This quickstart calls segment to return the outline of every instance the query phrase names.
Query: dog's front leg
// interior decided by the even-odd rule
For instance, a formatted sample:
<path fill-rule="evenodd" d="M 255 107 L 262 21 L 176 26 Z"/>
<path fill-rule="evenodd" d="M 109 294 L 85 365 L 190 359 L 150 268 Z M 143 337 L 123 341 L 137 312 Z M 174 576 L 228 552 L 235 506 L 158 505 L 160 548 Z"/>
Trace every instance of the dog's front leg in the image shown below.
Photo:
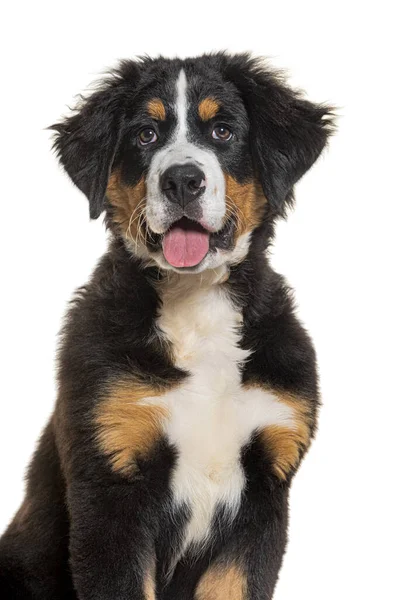
<path fill-rule="evenodd" d="M 71 518 L 70 545 L 71 566 L 74 584 L 79 600 L 153 600 L 155 596 L 155 566 L 154 541 L 157 531 L 157 519 L 152 501 L 142 485 L 123 483 L 105 486 L 92 483 L 75 482 L 70 486 L 68 497 Z"/>
<path fill-rule="evenodd" d="M 174 453 L 162 436 L 162 421 L 165 416 L 165 409 L 150 400 L 153 390 L 126 377 L 123 381 L 102 386 L 100 394 L 89 397 L 79 393 L 69 396 L 61 394 L 56 414 L 57 439 L 67 487 L 67 502 L 70 525 L 70 540 L 69 549 L 71 573 L 79 600 L 155 600 L 155 541 L 158 536 L 161 516 L 168 498 L 169 480 L 174 461 Z"/>

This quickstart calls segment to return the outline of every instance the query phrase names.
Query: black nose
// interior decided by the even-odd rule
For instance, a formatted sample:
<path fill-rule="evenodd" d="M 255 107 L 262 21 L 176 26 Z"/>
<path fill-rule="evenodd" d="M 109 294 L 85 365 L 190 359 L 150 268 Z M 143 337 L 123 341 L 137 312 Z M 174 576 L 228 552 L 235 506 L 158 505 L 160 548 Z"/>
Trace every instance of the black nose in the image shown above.
<path fill-rule="evenodd" d="M 164 172 L 161 178 L 161 186 L 162 190 L 170 201 L 177 203 L 184 207 L 192 201 L 199 197 L 205 191 L 205 175 L 195 164 L 185 164 L 183 165 L 173 165 Z"/>

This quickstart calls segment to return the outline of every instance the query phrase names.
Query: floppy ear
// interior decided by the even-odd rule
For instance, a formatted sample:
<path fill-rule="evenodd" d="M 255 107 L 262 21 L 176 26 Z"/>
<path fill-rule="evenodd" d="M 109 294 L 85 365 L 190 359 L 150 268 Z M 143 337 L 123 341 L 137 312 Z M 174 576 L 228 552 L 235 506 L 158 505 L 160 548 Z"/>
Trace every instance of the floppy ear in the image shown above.
<path fill-rule="evenodd" d="M 293 186 L 314 163 L 323 149 L 329 136 L 334 131 L 332 109 L 323 105 L 314 104 L 302 98 L 299 93 L 290 89 L 278 74 L 265 68 L 259 60 L 251 58 L 247 55 L 238 55 L 231 63 L 230 71 L 233 80 L 239 81 L 239 87 L 250 118 L 250 142 L 254 165 L 265 195 L 273 209 L 284 215 L 286 205 L 293 200 Z"/>
<path fill-rule="evenodd" d="M 106 83 L 103 88 L 82 102 L 81 106 L 69 117 L 57 124 L 52 125 L 49 129 L 56 131 L 54 143 L 54 148 L 63 167 L 74 183 L 89 198 L 90 218 L 95 219 L 99 217 L 104 208 L 105 193 L 114 158 L 117 150 L 120 137 L 123 104 L 122 89 L 118 88 L 116 81 Z"/>

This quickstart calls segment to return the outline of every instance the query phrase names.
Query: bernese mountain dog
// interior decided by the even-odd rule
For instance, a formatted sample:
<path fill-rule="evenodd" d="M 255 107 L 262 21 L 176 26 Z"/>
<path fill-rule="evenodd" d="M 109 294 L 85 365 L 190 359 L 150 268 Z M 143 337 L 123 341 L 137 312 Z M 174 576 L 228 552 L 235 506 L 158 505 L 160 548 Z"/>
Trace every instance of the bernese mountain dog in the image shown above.
<path fill-rule="evenodd" d="M 53 126 L 55 150 L 65 171 L 89 200 L 90 217 L 96 219 L 104 212 L 110 245 L 87 284 L 75 293 L 63 327 L 58 360 L 58 396 L 55 411 L 43 433 L 29 468 L 25 500 L 0 541 L 0 597 L 5 600 L 271 600 L 286 546 L 289 486 L 314 434 L 319 400 L 315 353 L 309 337 L 295 315 L 292 293 L 285 280 L 270 267 L 267 254 L 276 222 L 293 202 L 293 186 L 319 157 L 335 124 L 331 107 L 311 103 L 289 87 L 279 72 L 247 54 L 233 55 L 224 52 L 187 59 L 144 58 L 124 61 L 66 118 Z"/>

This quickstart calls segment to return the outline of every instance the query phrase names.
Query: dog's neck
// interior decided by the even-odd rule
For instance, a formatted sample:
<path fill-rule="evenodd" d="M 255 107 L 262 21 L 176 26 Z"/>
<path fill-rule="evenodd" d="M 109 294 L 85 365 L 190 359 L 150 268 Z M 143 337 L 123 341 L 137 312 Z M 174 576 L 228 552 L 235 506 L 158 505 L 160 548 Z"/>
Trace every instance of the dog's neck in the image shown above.
<path fill-rule="evenodd" d="M 164 297 L 168 297 L 172 299 L 175 295 L 180 296 L 190 294 L 194 291 L 201 290 L 205 290 L 226 282 L 229 277 L 229 269 L 226 265 L 222 265 L 216 269 L 208 270 L 194 274 L 184 273 L 180 273 L 172 271 L 164 271 L 157 287 L 161 290 Z"/>
<path fill-rule="evenodd" d="M 119 279 L 119 284 L 130 294 L 129 287 L 134 286 L 135 290 L 131 290 L 133 294 L 138 294 L 136 302 L 146 297 L 146 303 L 154 302 L 154 309 L 157 313 L 157 297 L 171 299 L 175 297 L 190 296 L 197 290 L 211 290 L 220 287 L 224 287 L 236 306 L 240 308 L 252 320 L 258 318 L 260 311 L 265 312 L 269 297 L 273 292 L 280 279 L 271 269 L 264 248 L 259 248 L 252 245 L 247 255 L 241 263 L 231 266 L 225 265 L 196 274 L 175 272 L 171 270 L 164 270 L 152 265 L 133 255 L 125 246 L 123 240 L 114 237 L 111 241 L 108 255 L 112 262 L 112 269 L 122 275 Z M 147 295 L 143 291 L 151 287 L 157 296 Z"/>

